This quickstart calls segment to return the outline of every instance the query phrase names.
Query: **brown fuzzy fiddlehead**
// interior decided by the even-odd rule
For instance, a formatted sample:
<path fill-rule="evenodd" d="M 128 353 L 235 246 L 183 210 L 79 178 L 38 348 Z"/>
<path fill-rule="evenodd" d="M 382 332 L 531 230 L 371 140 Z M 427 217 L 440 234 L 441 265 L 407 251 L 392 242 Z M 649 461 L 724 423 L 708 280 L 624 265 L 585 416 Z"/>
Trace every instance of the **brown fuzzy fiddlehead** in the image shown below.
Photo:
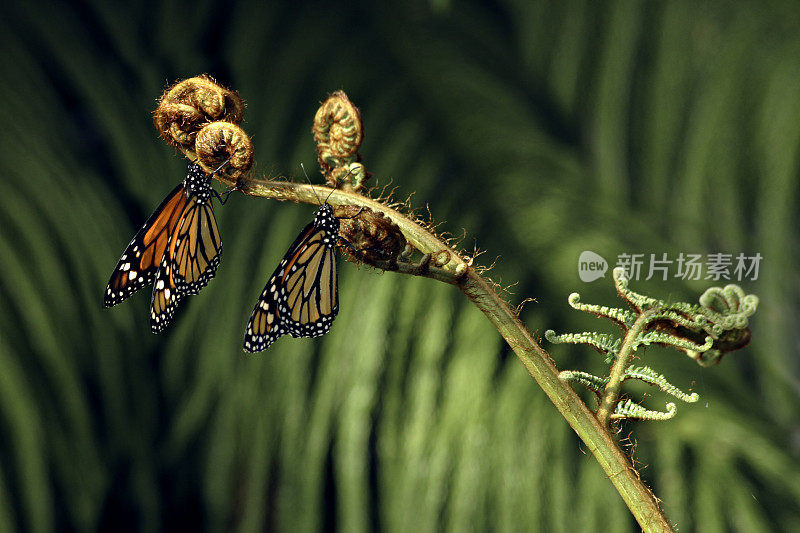
<path fill-rule="evenodd" d="M 165 90 L 153 115 L 154 124 L 160 135 L 168 144 L 180 150 L 191 160 L 198 161 L 209 173 L 230 158 L 229 164 L 220 171 L 229 179 L 235 181 L 253 166 L 253 147 L 249 136 L 238 126 L 243 120 L 244 101 L 237 93 L 222 86 L 209 76 L 202 75 L 178 82 Z"/>
<path fill-rule="evenodd" d="M 363 124 L 360 112 L 343 91 L 337 91 L 332 94 L 322 103 L 315 116 L 312 130 L 317 147 L 318 161 L 329 185 L 337 188 L 340 184 L 357 191 L 365 183 L 369 176 L 364 167 L 360 164 L 358 150 L 363 139 Z"/>
<path fill-rule="evenodd" d="M 210 172 L 217 168 L 227 160 L 228 162 L 226 175 L 235 180 L 252 167 L 254 152 L 252 142 L 244 130 L 237 125 L 226 122 L 217 121 L 206 125 L 197 133 L 195 143 L 195 151 L 199 161 L 206 171 Z"/>

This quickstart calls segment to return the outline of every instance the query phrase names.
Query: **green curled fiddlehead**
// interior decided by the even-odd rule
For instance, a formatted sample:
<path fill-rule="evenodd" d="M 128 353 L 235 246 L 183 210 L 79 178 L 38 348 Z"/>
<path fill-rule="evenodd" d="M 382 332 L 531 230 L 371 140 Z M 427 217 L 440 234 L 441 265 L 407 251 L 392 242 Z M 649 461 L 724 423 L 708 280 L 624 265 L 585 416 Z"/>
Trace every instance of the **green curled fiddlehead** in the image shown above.
<path fill-rule="evenodd" d="M 597 412 L 598 419 L 607 424 L 610 419 L 635 418 L 654 420 L 665 420 L 673 417 L 678 409 L 672 404 L 668 404 L 666 412 L 650 411 L 630 400 L 619 401 L 623 382 L 629 379 L 637 379 L 683 401 L 694 402 L 699 398 L 696 394 L 687 394 L 667 381 L 666 377 L 647 367 L 631 367 L 634 358 L 643 356 L 639 348 L 655 344 L 676 349 L 687 354 L 703 366 L 718 364 L 724 354 L 745 347 L 750 340 L 749 319 L 757 309 L 758 299 L 755 295 L 747 295 L 737 285 L 709 288 L 699 299 L 699 305 L 682 302 L 667 302 L 631 291 L 624 269 L 616 268 L 613 273 L 614 284 L 620 297 L 630 306 L 631 310 L 581 303 L 578 293 L 571 293 L 568 301 L 573 308 L 612 320 L 623 329 L 622 337 L 598 332 L 570 333 L 558 335 L 548 330 L 544 335 L 550 342 L 586 344 L 606 355 L 606 362 L 612 363 L 608 378 L 602 378 L 604 387 Z M 561 379 L 579 382 L 596 391 L 601 380 L 583 372 L 573 371 Z"/>
<path fill-rule="evenodd" d="M 608 318 L 623 326 L 628 326 L 632 325 L 636 318 L 636 314 L 630 311 L 623 309 L 597 305 L 581 303 L 579 293 L 571 293 L 568 299 L 568 304 L 576 310 L 584 311 L 602 317 Z"/>

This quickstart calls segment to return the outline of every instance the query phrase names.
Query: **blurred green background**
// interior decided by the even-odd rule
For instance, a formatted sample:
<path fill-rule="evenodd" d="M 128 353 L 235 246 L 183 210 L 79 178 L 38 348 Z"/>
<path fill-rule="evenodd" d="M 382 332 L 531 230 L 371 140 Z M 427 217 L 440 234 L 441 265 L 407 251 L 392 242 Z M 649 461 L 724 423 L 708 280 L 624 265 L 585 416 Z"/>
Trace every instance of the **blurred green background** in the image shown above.
<path fill-rule="evenodd" d="M 410 531 L 455 530 L 634 531 L 638 528 L 602 470 L 485 319 L 453 287 L 340 263 L 341 312 L 330 334 L 318 340 L 284 338 L 260 356 L 246 356 L 240 348 L 245 322 L 269 273 L 312 212 L 311 207 L 235 196 L 218 212 L 225 248 L 218 276 L 200 295 L 184 302 L 172 327 L 157 337 L 148 330 L 149 289 L 108 311 L 101 306 L 108 275 L 134 232 L 185 172 L 185 162 L 157 138 L 150 115 L 165 84 L 206 71 L 247 100 L 244 128 L 254 137 L 258 173 L 298 176 L 299 163 L 316 167 L 310 125 L 320 100 L 342 88 L 362 111 L 367 136 L 360 152 L 381 186 L 390 182 L 418 208 L 427 204 L 442 228 L 486 250 L 484 264 L 501 255 L 490 275 L 513 287 L 512 303 L 534 296 L 521 316 L 533 331 L 615 330 L 568 308 L 568 293 L 579 290 L 584 301 L 618 306 L 610 279 L 583 284 L 576 271 L 579 252 L 591 249 L 613 262 L 618 253 L 762 253 L 759 279 L 740 284 L 761 298 L 751 346 L 704 370 L 678 352 L 649 348 L 644 360 L 680 387 L 700 393 L 699 403 L 682 406 L 672 422 L 623 424 L 619 435 L 633 443 L 639 469 L 681 531 L 800 531 L 800 428 L 798 424 L 798 158 L 800 151 L 800 10 L 795 2 L 451 2 L 439 0 L 338 6 L 313 2 L 265 5 L 259 2 L 10 3 L 0 19 L 0 437 L 0 530 L 160 530 L 311 531 L 320 529 Z M 693 301 L 715 281 L 633 281 L 633 289 L 660 297 Z M 587 348 L 545 345 L 560 368 L 604 372 L 603 360 Z M 665 395 L 632 387 L 630 393 L 653 409 L 664 409 Z"/>

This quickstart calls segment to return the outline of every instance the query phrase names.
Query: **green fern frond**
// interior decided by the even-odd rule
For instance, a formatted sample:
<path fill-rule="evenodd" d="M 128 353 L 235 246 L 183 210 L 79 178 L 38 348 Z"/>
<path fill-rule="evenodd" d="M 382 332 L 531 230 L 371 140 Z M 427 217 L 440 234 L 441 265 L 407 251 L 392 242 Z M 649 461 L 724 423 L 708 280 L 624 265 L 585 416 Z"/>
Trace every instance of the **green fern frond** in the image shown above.
<path fill-rule="evenodd" d="M 670 334 L 657 331 L 650 331 L 638 337 L 635 343 L 636 348 L 641 345 L 647 346 L 655 343 L 673 347 L 683 350 L 691 350 L 701 352 L 709 350 L 713 344 L 713 338 L 709 336 L 706 337 L 706 341 L 703 345 L 699 345 L 689 340 Z"/>
<path fill-rule="evenodd" d="M 632 418 L 644 420 L 661 421 L 673 419 L 677 412 L 677 408 L 675 404 L 671 402 L 666 404 L 666 412 L 650 410 L 628 399 L 618 404 L 614 412 L 611 416 L 612 419 Z"/>
<path fill-rule="evenodd" d="M 578 371 L 561 371 L 558 377 L 564 381 L 580 383 L 598 395 L 602 393 L 607 383 L 607 378 L 598 377 L 586 372 Z"/>
<path fill-rule="evenodd" d="M 613 269 L 612 275 L 618 294 L 640 312 L 660 303 L 658 300 L 635 292 L 629 289 L 629 278 L 624 268 L 618 267 Z"/>
<path fill-rule="evenodd" d="M 688 403 L 693 403 L 699 400 L 699 395 L 696 393 L 687 394 L 667 381 L 663 375 L 646 366 L 632 367 L 626 369 L 625 374 L 626 379 L 637 379 L 658 387 L 662 391 Z"/>
<path fill-rule="evenodd" d="M 579 293 L 571 293 L 568 299 L 568 304 L 576 310 L 584 311 L 602 317 L 608 318 L 625 326 L 631 326 L 635 320 L 637 315 L 629 310 L 591 304 L 585 304 L 580 302 L 580 297 Z"/>
<path fill-rule="evenodd" d="M 596 417 L 605 424 L 614 419 L 629 417 L 657 420 L 664 420 L 674 417 L 676 409 L 668 404 L 666 413 L 653 412 L 628 401 L 621 403 L 619 399 L 623 382 L 628 379 L 638 379 L 686 402 L 697 402 L 697 394 L 687 394 L 671 384 L 664 376 L 645 366 L 636 368 L 631 366 L 639 347 L 658 344 L 684 352 L 704 367 L 718 363 L 726 352 L 742 348 L 749 342 L 748 318 L 757 309 L 758 297 L 747 295 L 736 285 L 708 289 L 700 298 L 700 306 L 682 302 L 667 302 L 638 293 L 630 289 L 628 276 L 623 268 L 618 267 L 612 272 L 617 293 L 635 310 L 631 311 L 581 303 L 579 293 L 571 293 L 569 303 L 573 308 L 610 319 L 622 325 L 625 332 L 622 340 L 608 334 L 592 332 L 556 335 L 552 330 L 546 331 L 545 336 L 552 343 L 586 344 L 608 355 L 605 362 L 612 363 L 608 377 L 604 378 L 602 395 Z M 589 373 L 574 371 L 564 375 L 564 379 L 577 380 L 596 392 L 600 378 L 590 377 Z"/>
<path fill-rule="evenodd" d="M 593 332 L 556 334 L 552 329 L 545 332 L 545 338 L 550 342 L 557 344 L 569 343 L 574 344 L 585 344 L 591 346 L 601 353 L 606 355 L 605 362 L 610 363 L 617 354 L 622 341 L 622 339 L 614 335 Z"/>

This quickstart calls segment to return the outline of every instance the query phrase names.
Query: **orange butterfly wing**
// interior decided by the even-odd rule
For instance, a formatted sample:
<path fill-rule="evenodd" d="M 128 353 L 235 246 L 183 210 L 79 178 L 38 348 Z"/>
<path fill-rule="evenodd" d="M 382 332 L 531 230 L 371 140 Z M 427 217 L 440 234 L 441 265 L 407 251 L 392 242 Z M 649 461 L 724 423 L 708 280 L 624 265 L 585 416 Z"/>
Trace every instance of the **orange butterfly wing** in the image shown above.
<path fill-rule="evenodd" d="M 193 196 L 188 201 L 169 239 L 169 243 L 156 275 L 151 302 L 150 318 L 152 331 L 157 334 L 164 329 L 170 322 L 178 305 L 185 295 L 196 295 L 214 277 L 219 263 L 222 244 L 211 203 Z"/>
<path fill-rule="evenodd" d="M 104 305 L 110 307 L 122 302 L 139 289 L 153 282 L 172 233 L 180 220 L 188 201 L 182 182 L 171 191 L 137 233 L 126 248 L 112 273 L 105 292 Z"/>

